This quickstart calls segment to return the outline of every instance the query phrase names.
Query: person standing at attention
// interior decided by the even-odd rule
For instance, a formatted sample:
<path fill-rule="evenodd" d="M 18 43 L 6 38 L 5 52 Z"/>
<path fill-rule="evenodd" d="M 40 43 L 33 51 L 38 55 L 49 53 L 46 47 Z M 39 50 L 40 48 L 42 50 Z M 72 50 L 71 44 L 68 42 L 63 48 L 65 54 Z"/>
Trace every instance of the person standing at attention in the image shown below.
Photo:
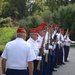
<path fill-rule="evenodd" d="M 68 58 L 70 49 L 70 45 L 73 43 L 75 43 L 75 41 L 70 40 L 70 36 L 69 38 L 70 34 L 70 33 L 71 32 L 67 31 L 65 36 L 64 37 L 65 44 L 64 47 L 64 60 L 65 62 L 69 62 Z"/>

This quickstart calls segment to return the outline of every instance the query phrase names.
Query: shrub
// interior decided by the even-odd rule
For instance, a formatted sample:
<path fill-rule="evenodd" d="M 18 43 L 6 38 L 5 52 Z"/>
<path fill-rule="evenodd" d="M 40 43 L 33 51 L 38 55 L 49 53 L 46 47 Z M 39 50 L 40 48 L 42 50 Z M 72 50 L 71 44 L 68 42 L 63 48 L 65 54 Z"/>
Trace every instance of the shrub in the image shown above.
<path fill-rule="evenodd" d="M 13 23 L 12 25 L 12 19 L 9 17 L 5 18 L 1 18 L 0 21 L 0 27 L 12 27 Z"/>
<path fill-rule="evenodd" d="M 52 13 L 48 10 L 47 10 L 43 12 L 41 16 L 44 22 L 50 23 L 51 19 L 51 15 Z"/>
<path fill-rule="evenodd" d="M 0 28 L 0 45 L 5 45 L 7 42 L 12 40 L 13 36 L 16 36 L 16 32 L 15 34 L 17 28 L 9 28 L 11 27 L 7 28 L 6 27 L 4 28 Z"/>

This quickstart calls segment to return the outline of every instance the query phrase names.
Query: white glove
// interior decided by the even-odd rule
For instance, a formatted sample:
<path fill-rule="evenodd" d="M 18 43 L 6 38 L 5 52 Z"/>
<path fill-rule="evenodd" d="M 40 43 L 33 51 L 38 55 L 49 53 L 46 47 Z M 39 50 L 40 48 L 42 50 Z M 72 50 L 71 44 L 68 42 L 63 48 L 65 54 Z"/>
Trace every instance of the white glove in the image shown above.
<path fill-rule="evenodd" d="M 53 46 L 51 45 L 49 45 L 49 49 L 53 49 Z"/>
<path fill-rule="evenodd" d="M 1 75 L 5 75 L 7 74 L 3 74 Z"/>
<path fill-rule="evenodd" d="M 49 52 L 49 50 L 44 50 L 44 54 L 48 54 Z"/>
<path fill-rule="evenodd" d="M 73 43 L 75 43 L 75 41 L 70 41 Z"/>
<path fill-rule="evenodd" d="M 38 56 L 37 55 L 36 60 L 40 60 L 41 61 L 42 60 L 42 56 Z"/>
<path fill-rule="evenodd" d="M 56 45 L 54 45 L 54 50 L 56 47 Z"/>
<path fill-rule="evenodd" d="M 59 44 L 61 44 L 61 41 L 56 42 Z"/>
<path fill-rule="evenodd" d="M 57 31 L 54 31 L 54 35 L 55 35 Z"/>

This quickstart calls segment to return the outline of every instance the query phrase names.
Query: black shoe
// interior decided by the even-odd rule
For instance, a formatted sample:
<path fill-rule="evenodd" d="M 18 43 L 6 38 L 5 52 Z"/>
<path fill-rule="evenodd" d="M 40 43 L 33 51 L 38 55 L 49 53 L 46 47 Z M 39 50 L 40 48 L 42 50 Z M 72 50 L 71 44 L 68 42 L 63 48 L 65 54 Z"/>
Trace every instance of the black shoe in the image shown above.
<path fill-rule="evenodd" d="M 57 64 L 60 66 L 63 64 L 61 63 Z"/>
<path fill-rule="evenodd" d="M 63 62 L 60 64 L 65 65 L 65 63 Z"/>
<path fill-rule="evenodd" d="M 59 66 L 57 65 L 53 68 L 59 68 Z"/>
<path fill-rule="evenodd" d="M 69 60 L 64 61 L 67 62 L 69 62 Z"/>
<path fill-rule="evenodd" d="M 53 71 L 58 71 L 55 69 L 53 69 Z"/>

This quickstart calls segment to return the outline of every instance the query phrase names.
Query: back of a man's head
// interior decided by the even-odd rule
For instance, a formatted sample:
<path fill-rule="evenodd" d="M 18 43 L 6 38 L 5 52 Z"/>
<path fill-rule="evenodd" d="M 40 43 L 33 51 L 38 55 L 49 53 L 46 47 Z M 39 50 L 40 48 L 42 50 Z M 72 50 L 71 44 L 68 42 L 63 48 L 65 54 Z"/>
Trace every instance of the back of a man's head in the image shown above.
<path fill-rule="evenodd" d="M 26 30 L 23 28 L 18 28 L 16 32 L 17 33 L 16 36 L 18 38 L 24 38 L 22 39 L 26 40 Z"/>

